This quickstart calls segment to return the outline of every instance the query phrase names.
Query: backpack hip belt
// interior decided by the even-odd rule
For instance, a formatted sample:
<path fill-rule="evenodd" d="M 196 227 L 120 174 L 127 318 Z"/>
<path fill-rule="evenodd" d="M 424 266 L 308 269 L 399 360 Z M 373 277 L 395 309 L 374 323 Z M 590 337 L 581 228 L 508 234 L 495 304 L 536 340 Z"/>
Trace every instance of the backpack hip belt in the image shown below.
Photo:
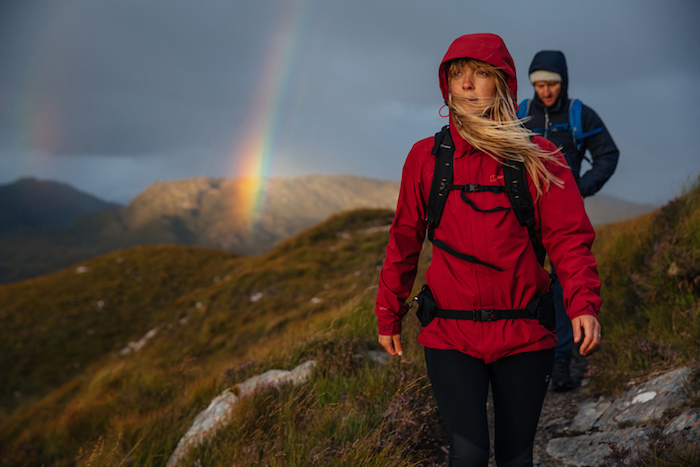
<path fill-rule="evenodd" d="M 419 304 L 416 313 L 423 327 L 429 325 L 435 318 L 465 320 L 477 322 L 487 322 L 506 319 L 537 319 L 539 323 L 549 330 L 554 330 L 556 316 L 552 289 L 546 292 L 536 294 L 524 309 L 507 309 L 503 310 L 493 309 L 465 310 L 455 310 L 439 309 L 427 283 L 413 300 Z"/>

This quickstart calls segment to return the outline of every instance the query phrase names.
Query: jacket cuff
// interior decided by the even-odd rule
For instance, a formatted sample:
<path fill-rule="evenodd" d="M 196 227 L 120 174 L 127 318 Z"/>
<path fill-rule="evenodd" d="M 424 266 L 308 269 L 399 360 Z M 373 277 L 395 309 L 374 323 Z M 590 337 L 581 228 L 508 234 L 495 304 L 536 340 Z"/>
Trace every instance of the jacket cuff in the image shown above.
<path fill-rule="evenodd" d="M 595 186 L 586 179 L 582 178 L 578 180 L 578 187 L 580 195 L 584 198 L 589 197 L 595 194 Z"/>
<path fill-rule="evenodd" d="M 381 325 L 380 323 L 378 327 L 380 335 L 393 335 L 401 333 L 402 327 L 401 321 L 399 321 L 388 325 Z"/>
<path fill-rule="evenodd" d="M 579 316 L 586 315 L 590 315 L 596 318 L 598 317 L 598 315 L 593 306 L 594 305 L 588 304 L 587 306 L 580 310 L 569 315 L 570 320 L 572 320 L 577 317 Z"/>

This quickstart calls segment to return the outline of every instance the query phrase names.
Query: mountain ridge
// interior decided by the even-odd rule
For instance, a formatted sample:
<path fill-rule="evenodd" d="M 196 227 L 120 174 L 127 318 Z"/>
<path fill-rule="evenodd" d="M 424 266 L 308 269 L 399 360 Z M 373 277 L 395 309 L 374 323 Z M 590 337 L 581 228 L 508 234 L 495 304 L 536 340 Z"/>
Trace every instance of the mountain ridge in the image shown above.
<path fill-rule="evenodd" d="M 51 180 L 42 180 L 32 177 L 25 177 L 5 185 L 0 185 L 0 232 L 23 227 L 33 228 L 52 227 L 68 228 L 82 215 L 97 211 L 119 209 L 121 205 L 103 200 L 93 195 L 77 189 L 68 184 Z"/>
<path fill-rule="evenodd" d="M 207 247 L 243 254 L 262 254 L 280 242 L 340 212 L 356 209 L 395 209 L 398 197 L 399 183 L 349 175 L 307 175 L 296 177 L 272 177 L 263 181 L 265 194 L 251 230 L 250 216 L 245 209 L 245 204 L 258 184 L 258 180 L 247 178 L 231 179 L 205 176 L 185 179 L 155 182 L 141 192 L 126 206 L 82 214 L 68 227 L 48 226 L 37 228 L 26 226 L 0 232 L 0 242 L 6 247 L 0 250 L 0 282 L 11 282 L 48 273 L 101 254 L 138 245 L 175 244 Z M 592 223 L 596 225 L 627 219 L 652 210 L 653 206 L 629 203 L 604 194 L 584 201 Z"/>

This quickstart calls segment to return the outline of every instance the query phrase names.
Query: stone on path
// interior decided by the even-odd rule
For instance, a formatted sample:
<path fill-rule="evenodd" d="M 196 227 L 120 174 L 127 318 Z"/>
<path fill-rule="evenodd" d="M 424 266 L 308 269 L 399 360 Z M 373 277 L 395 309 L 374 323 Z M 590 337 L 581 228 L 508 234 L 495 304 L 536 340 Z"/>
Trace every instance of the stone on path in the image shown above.
<path fill-rule="evenodd" d="M 620 429 L 607 432 L 597 432 L 590 434 L 571 437 L 555 438 L 550 441 L 547 446 L 547 454 L 561 461 L 566 465 L 584 467 L 599 465 L 610 452 L 604 439 L 608 439 L 620 446 L 632 448 L 636 446 L 636 440 L 654 430 L 650 428 L 633 427 L 635 428 Z"/>
<path fill-rule="evenodd" d="M 661 419 L 668 410 L 678 409 L 688 401 L 683 391 L 683 385 L 692 370 L 685 367 L 670 371 L 640 385 L 633 387 L 622 396 L 612 401 L 602 397 L 597 400 L 590 399 L 580 404 L 578 412 L 566 431 L 580 436 L 558 437 L 548 441 L 547 453 L 565 465 L 578 466 L 598 466 L 610 451 L 603 439 L 608 439 L 616 445 L 635 448 L 638 440 L 654 430 L 653 423 Z M 686 433 L 689 438 L 700 438 L 700 413 L 697 409 L 687 411 L 665 427 L 664 434 L 679 432 Z"/>

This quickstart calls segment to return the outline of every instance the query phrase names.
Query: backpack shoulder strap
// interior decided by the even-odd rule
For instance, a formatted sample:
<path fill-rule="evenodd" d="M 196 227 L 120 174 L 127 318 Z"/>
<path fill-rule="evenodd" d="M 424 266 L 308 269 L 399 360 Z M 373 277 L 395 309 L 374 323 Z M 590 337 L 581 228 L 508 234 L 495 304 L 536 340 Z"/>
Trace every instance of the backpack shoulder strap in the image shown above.
<path fill-rule="evenodd" d="M 581 150 L 585 138 L 602 132 L 604 128 L 600 127 L 584 133 L 582 121 L 582 102 L 577 99 L 573 99 L 570 104 L 569 113 L 569 118 L 573 139 L 577 150 Z"/>
<path fill-rule="evenodd" d="M 439 225 L 449 192 L 453 185 L 454 174 L 453 169 L 453 162 L 455 149 L 448 126 L 444 126 L 442 130 L 435 135 L 434 146 L 431 152 L 435 157 L 435 168 L 429 197 L 426 222 L 427 226 L 428 238 L 434 245 L 451 255 L 466 261 L 482 265 L 502 272 L 499 267 L 472 256 L 455 250 L 440 239 L 435 238 L 434 231 Z"/>
<path fill-rule="evenodd" d="M 434 141 L 434 146 L 431 152 L 435 157 L 435 166 L 431 188 L 429 197 L 426 222 L 429 228 L 433 229 L 438 227 L 449 191 L 447 187 L 453 183 L 453 160 L 455 150 L 450 133 L 449 126 L 445 125 L 435 136 Z"/>
<path fill-rule="evenodd" d="M 543 264 L 545 254 L 540 241 L 536 236 L 535 223 L 535 215 L 534 204 L 527 185 L 527 172 L 523 162 L 518 162 L 509 161 L 503 164 L 504 179 L 506 187 L 510 187 L 507 191 L 514 212 L 520 224 L 527 228 L 528 234 L 533 247 L 540 263 Z"/>
<path fill-rule="evenodd" d="M 530 100 L 528 99 L 524 99 L 519 105 L 517 113 L 517 118 L 520 119 L 527 117 L 529 113 L 530 105 Z"/>
<path fill-rule="evenodd" d="M 577 150 L 580 150 L 583 141 L 582 134 L 582 121 L 581 117 L 582 109 L 582 105 L 581 101 L 577 99 L 572 99 L 574 100 L 570 100 L 569 111 L 569 122 L 571 129 L 573 139 L 576 146 Z"/>

